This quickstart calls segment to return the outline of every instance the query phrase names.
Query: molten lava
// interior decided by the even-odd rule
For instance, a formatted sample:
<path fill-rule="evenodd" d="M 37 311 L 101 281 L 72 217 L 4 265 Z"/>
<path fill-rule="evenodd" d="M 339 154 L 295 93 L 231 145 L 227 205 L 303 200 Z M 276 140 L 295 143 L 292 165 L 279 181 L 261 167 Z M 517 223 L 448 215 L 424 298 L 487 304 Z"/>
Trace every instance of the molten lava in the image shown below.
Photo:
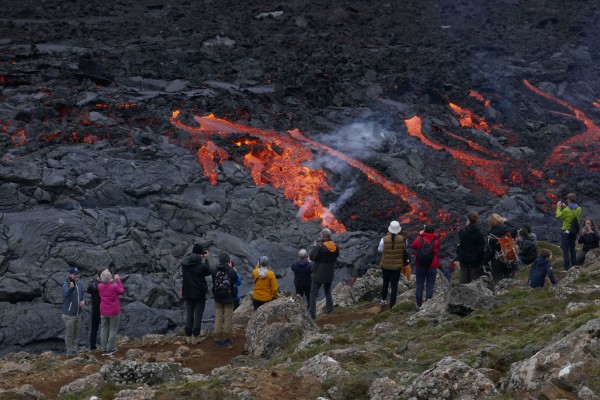
<path fill-rule="evenodd" d="M 484 117 L 480 117 L 469 110 L 461 107 L 453 103 L 449 103 L 450 108 L 458 115 L 459 119 L 459 123 L 461 127 L 470 127 L 488 133 L 492 132 L 490 128 Z"/>

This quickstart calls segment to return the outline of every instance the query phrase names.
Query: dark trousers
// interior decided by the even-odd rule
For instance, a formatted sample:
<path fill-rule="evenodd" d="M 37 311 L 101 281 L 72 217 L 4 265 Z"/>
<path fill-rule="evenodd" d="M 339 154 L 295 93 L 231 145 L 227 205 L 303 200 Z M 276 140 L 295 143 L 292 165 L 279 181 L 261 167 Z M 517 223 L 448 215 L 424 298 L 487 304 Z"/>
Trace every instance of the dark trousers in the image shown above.
<path fill-rule="evenodd" d="M 205 298 L 186 298 L 185 301 L 186 314 L 185 327 L 185 332 L 186 336 L 199 336 L 201 329 L 202 318 L 205 307 Z"/>
<path fill-rule="evenodd" d="M 295 284 L 295 286 L 296 294 L 302 296 L 306 296 L 307 306 L 310 307 L 310 300 L 311 282 L 307 282 L 309 283 L 301 284 Z"/>
<path fill-rule="evenodd" d="M 386 301 L 388 289 L 391 283 L 390 304 L 390 309 L 395 305 L 397 297 L 398 284 L 400 276 L 400 270 L 398 269 L 394 270 L 382 268 L 383 283 L 381 291 L 381 299 Z"/>
<path fill-rule="evenodd" d="M 326 312 L 329 313 L 333 312 L 333 301 L 331 293 L 332 282 L 322 284 L 317 282 L 313 280 L 311 284 L 310 302 L 310 306 L 309 310 L 312 318 L 316 320 L 316 302 L 321 285 L 324 287 L 325 296 L 326 302 Z"/>
<path fill-rule="evenodd" d="M 494 286 L 502 279 L 512 278 L 514 269 L 508 264 L 501 262 L 497 260 L 492 260 L 491 262 L 492 278 L 492 282 Z"/>
<path fill-rule="evenodd" d="M 260 300 L 253 299 L 253 307 L 255 311 L 261 306 L 271 301 L 273 300 L 264 301 L 260 301 Z"/>
<path fill-rule="evenodd" d="M 100 323 L 101 319 L 100 312 L 95 313 L 97 312 L 92 311 L 91 316 L 90 339 L 90 349 L 92 350 L 96 349 L 97 345 L 97 340 Z"/>
<path fill-rule="evenodd" d="M 459 283 L 464 284 L 469 283 L 476 280 L 480 278 L 482 274 L 482 268 L 480 264 L 460 264 L 460 270 Z"/>
<path fill-rule="evenodd" d="M 426 295 L 426 300 L 430 300 L 433 296 L 435 283 L 438 269 L 436 268 L 423 268 L 417 266 L 415 274 L 416 276 L 416 301 L 419 308 L 422 304 L 423 289 L 425 289 Z"/>
<path fill-rule="evenodd" d="M 561 234 L 561 248 L 563 252 L 563 265 L 565 270 L 568 270 L 571 266 L 576 265 L 577 260 L 576 259 L 576 249 L 575 251 L 576 243 L 576 236 L 563 232 Z"/>

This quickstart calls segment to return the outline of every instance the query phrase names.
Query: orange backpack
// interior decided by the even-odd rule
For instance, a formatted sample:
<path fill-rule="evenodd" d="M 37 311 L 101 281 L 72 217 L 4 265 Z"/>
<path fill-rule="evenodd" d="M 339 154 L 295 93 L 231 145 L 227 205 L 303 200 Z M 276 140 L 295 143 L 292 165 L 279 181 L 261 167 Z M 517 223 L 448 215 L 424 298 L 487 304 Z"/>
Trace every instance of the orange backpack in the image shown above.
<path fill-rule="evenodd" d="M 498 238 L 492 234 L 489 235 L 496 239 L 500 247 L 500 251 L 495 251 L 495 258 L 504 263 L 510 264 L 518 260 L 518 256 L 519 250 L 518 246 L 514 238 L 508 233 Z"/>

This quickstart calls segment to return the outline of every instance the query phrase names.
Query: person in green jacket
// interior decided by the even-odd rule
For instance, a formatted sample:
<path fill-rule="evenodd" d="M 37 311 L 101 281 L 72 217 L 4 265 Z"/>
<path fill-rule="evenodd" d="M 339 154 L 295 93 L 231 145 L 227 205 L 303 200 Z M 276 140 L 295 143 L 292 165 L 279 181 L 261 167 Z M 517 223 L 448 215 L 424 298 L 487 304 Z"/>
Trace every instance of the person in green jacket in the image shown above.
<path fill-rule="evenodd" d="M 557 204 L 555 216 L 562 221 L 561 232 L 561 247 L 563 254 L 564 269 L 567 270 L 572 266 L 576 264 L 576 252 L 575 247 L 578 230 L 573 229 L 573 220 L 577 218 L 577 227 L 581 218 L 581 208 L 576 204 L 577 196 L 573 193 L 568 193 L 567 198 L 568 203 L 566 206 L 560 199 Z"/>

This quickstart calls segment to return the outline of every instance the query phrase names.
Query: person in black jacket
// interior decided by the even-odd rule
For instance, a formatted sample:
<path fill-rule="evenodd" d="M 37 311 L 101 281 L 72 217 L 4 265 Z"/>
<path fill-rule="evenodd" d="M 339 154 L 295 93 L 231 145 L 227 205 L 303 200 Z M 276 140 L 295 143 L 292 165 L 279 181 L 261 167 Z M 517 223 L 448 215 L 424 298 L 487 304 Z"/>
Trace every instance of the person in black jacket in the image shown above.
<path fill-rule="evenodd" d="M 460 272 L 459 283 L 465 284 L 478 279 L 482 274 L 482 266 L 484 255 L 485 238 L 478 225 L 479 221 L 479 216 L 477 212 L 471 210 L 467 217 L 466 227 L 459 229 L 459 244 L 457 248 L 457 257 L 460 264 Z"/>
<path fill-rule="evenodd" d="M 528 265 L 534 262 L 538 256 L 538 251 L 536 243 L 532 238 L 530 232 L 524 227 L 518 231 L 519 239 L 518 238 L 519 249 L 519 260 L 522 265 Z"/>
<path fill-rule="evenodd" d="M 310 293 L 312 278 L 311 279 L 312 266 L 312 262 L 308 259 L 308 255 L 306 249 L 301 249 L 298 254 L 298 258 L 292 262 L 290 267 L 294 273 L 294 282 L 296 294 L 301 296 L 305 295 L 307 302 L 307 306 L 310 307 Z"/>
<path fill-rule="evenodd" d="M 491 265 L 493 285 L 497 284 L 502 279 L 509 278 L 514 275 L 514 266 L 498 259 L 496 255 L 502 250 L 497 239 L 509 233 L 514 238 L 516 238 L 516 230 L 508 225 L 506 219 L 497 214 L 492 214 L 489 219 L 490 230 L 486 241 L 483 264 L 488 266 Z"/>
<path fill-rule="evenodd" d="M 185 301 L 186 313 L 185 328 L 186 342 L 189 344 L 198 344 L 202 318 L 205 307 L 206 295 L 208 288 L 205 276 L 212 275 L 208 261 L 209 253 L 201 244 L 194 244 L 191 254 L 186 257 L 182 262 L 182 297 Z"/>
<path fill-rule="evenodd" d="M 100 310 L 100 296 L 98 292 L 98 284 L 100 281 L 100 276 L 102 272 L 105 268 L 99 268 L 96 275 L 96 279 L 89 283 L 86 291 L 90 294 L 91 298 L 91 316 L 90 339 L 90 350 L 95 350 L 97 347 L 97 336 L 100 324 L 101 319 Z"/>
<path fill-rule="evenodd" d="M 576 261 L 576 265 L 583 265 L 587 252 L 592 249 L 600 247 L 600 236 L 597 231 L 594 231 L 594 225 L 591 219 L 587 218 L 584 221 L 578 241 L 582 246 L 582 252 L 578 256 Z"/>
<path fill-rule="evenodd" d="M 326 302 L 326 312 L 329 313 L 333 312 L 333 301 L 331 293 L 331 288 L 334 278 L 336 262 L 339 255 L 339 249 L 336 243 L 331 240 L 331 231 L 325 227 L 320 234 L 320 242 L 314 242 L 310 250 L 309 255 L 314 264 L 313 267 L 310 300 L 310 313 L 312 318 L 316 320 L 316 301 L 321 285 L 324 289 Z"/>

